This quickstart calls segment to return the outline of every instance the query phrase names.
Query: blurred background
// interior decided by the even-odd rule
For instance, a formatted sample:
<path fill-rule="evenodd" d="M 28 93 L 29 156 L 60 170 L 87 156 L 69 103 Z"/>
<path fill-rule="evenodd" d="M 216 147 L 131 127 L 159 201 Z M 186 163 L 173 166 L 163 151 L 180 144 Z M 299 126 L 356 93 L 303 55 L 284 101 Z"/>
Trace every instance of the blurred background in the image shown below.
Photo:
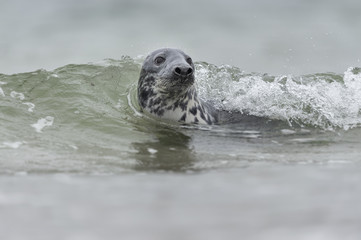
<path fill-rule="evenodd" d="M 338 75 L 316 74 L 304 78 L 308 84 L 299 84 L 298 78 L 260 78 L 258 74 L 239 74 L 231 68 L 210 68 L 205 64 L 197 68 L 203 70 L 203 88 L 203 92 L 210 92 L 204 99 L 221 102 L 232 111 L 242 110 L 244 105 L 260 115 L 277 119 L 296 120 L 295 128 L 285 124 L 261 126 L 247 124 L 218 126 L 214 128 L 179 128 L 175 125 L 159 124 L 136 113 L 136 83 L 140 66 L 127 59 L 123 61 L 110 61 L 106 67 L 93 65 L 69 66 L 54 72 L 39 71 L 11 76 L 0 75 L 0 240 L 69 240 L 128 239 L 164 240 L 195 239 L 340 240 L 360 239 L 361 208 L 360 173 L 361 127 L 343 131 L 351 126 L 361 126 L 361 69 L 349 70 L 344 78 Z M 161 47 L 181 48 L 196 61 L 235 66 L 247 72 L 297 75 L 329 72 L 342 73 L 352 66 L 361 66 L 361 0 L 355 0 L 125 0 L 0 0 L 0 73 L 11 74 L 45 69 L 50 71 L 68 64 L 84 64 L 109 58 L 120 59 L 125 54 L 135 59 Z M 319 122 L 334 124 L 331 132 L 311 125 Z M 306 124 L 305 128 L 298 127 L 297 123 Z"/>
<path fill-rule="evenodd" d="M 125 54 L 132 57 L 143 56 L 160 47 L 172 47 L 181 48 L 193 57 L 195 61 L 204 61 L 218 65 L 225 64 L 236 66 L 248 72 L 254 72 L 276 74 L 298 74 L 328 72 L 343 73 L 349 66 L 361 66 L 361 3 L 356 0 L 311 0 L 298 1 L 282 0 L 221 0 L 183 0 L 179 1 L 159 0 L 78 0 L 0 0 L 0 73 L 8 74 L 36 70 L 41 68 L 49 70 L 71 63 L 84 63 L 101 61 L 106 58 L 118 59 Z"/>

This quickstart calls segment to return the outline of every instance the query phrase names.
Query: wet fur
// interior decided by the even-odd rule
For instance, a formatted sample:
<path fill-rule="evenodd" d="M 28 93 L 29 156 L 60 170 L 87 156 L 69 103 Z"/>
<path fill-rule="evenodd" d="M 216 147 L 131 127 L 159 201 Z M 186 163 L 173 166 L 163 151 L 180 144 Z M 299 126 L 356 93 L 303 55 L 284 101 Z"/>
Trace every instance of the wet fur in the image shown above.
<path fill-rule="evenodd" d="M 181 88 L 177 90 L 166 92 L 158 85 L 161 81 L 155 74 L 149 73 L 142 69 L 138 84 L 138 98 L 141 108 L 145 111 L 157 117 L 186 123 L 207 124 L 211 125 L 212 124 L 218 123 L 218 115 L 213 107 L 204 102 L 198 98 L 196 90 L 193 85 L 185 90 Z"/>

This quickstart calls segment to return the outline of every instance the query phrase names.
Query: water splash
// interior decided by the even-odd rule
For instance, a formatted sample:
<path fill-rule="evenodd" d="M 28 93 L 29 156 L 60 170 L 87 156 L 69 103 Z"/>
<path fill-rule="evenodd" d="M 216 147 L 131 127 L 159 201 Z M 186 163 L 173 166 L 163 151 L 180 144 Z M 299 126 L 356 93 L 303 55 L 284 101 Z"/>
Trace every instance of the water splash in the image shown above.
<path fill-rule="evenodd" d="M 272 76 L 260 74 L 247 74 L 234 67 L 228 66 L 215 67 L 217 66 L 202 63 L 196 65 L 197 71 L 198 87 L 200 95 L 203 99 L 210 99 L 217 108 L 229 111 L 235 111 L 247 113 L 258 116 L 287 121 L 292 125 L 294 123 L 301 125 L 309 125 L 326 129 L 342 128 L 346 130 L 361 125 L 361 95 L 359 94 L 361 89 L 361 79 L 360 68 L 350 68 L 342 75 L 329 73 L 308 75 L 297 77 L 290 75 Z"/>
<path fill-rule="evenodd" d="M 5 97 L 5 94 L 2 88 L 0 87 L 0 95 L 0 96 Z M 0 81 L 0 85 L 1 86 L 2 85 L 8 84 L 5 82 Z"/>
<path fill-rule="evenodd" d="M 28 110 L 29 112 L 33 112 L 35 107 L 35 104 L 34 104 L 30 102 L 24 102 L 23 104 L 27 106 L 28 106 Z"/>
<path fill-rule="evenodd" d="M 31 125 L 34 129 L 35 127 L 35 131 L 39 133 L 42 133 L 43 128 L 47 127 L 52 126 L 54 121 L 54 117 L 50 116 L 46 116 L 45 118 L 42 118 L 37 121 L 37 123 Z"/>
<path fill-rule="evenodd" d="M 25 99 L 25 97 L 23 93 L 15 92 L 17 91 L 12 91 L 10 94 L 11 97 L 16 99 L 23 100 Z"/>

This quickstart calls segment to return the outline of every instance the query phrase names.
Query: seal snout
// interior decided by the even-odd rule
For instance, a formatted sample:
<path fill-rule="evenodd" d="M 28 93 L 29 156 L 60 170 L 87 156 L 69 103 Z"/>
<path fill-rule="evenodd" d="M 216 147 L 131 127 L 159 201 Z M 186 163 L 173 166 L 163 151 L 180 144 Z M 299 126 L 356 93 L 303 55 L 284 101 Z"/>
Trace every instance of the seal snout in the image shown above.
<path fill-rule="evenodd" d="M 189 76 L 193 74 L 193 69 L 191 67 L 187 66 L 176 66 L 173 71 L 173 72 L 176 76 L 184 78 Z"/>

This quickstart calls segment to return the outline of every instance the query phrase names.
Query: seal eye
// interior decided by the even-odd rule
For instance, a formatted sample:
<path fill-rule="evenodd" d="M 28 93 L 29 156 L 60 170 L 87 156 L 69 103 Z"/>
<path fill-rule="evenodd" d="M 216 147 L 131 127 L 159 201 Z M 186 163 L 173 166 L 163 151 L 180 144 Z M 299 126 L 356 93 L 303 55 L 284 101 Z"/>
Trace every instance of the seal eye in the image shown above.
<path fill-rule="evenodd" d="M 191 58 L 189 56 L 186 60 L 188 64 L 189 63 L 191 66 L 193 62 Z"/>
<path fill-rule="evenodd" d="M 160 56 L 159 56 L 157 57 L 156 57 L 154 61 L 155 63 L 155 64 L 159 65 L 165 62 L 165 58 Z"/>

